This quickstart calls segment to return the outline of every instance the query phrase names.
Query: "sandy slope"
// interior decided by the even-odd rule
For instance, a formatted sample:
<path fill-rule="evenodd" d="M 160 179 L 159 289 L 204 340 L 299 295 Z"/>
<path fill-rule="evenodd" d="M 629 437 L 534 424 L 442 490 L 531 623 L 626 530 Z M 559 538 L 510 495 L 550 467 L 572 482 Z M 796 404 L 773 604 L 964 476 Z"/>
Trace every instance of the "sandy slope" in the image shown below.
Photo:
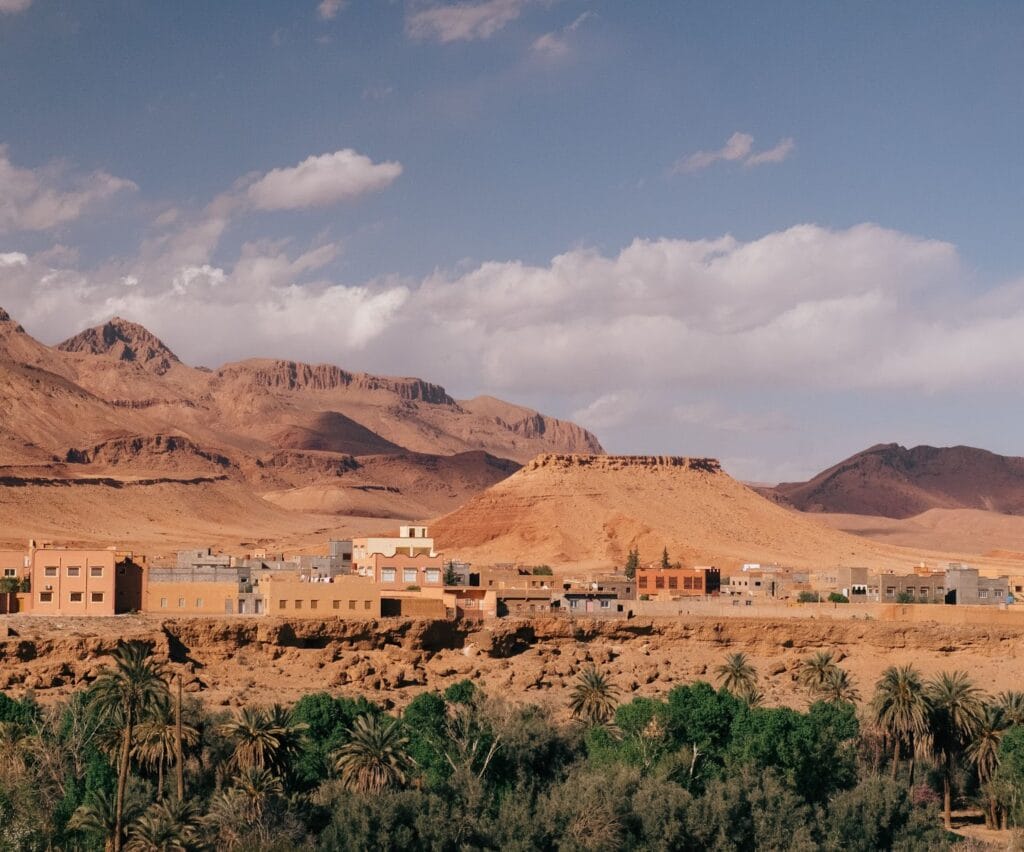
<path fill-rule="evenodd" d="M 839 532 L 812 517 L 778 506 L 725 474 L 714 460 L 650 457 L 543 455 L 433 525 L 433 533 L 449 554 L 477 561 L 518 561 L 584 568 L 623 564 L 629 547 L 639 546 L 642 562 L 655 561 L 667 545 L 672 559 L 688 564 L 714 564 L 727 570 L 749 561 L 811 567 L 845 564 L 906 568 L 923 558 L 936 560 L 961 558 L 955 550 L 941 554 L 905 549 Z M 1007 564 L 1007 560 L 979 560 L 985 565 Z"/>
<path fill-rule="evenodd" d="M 902 519 L 845 514 L 815 513 L 812 517 L 833 528 L 881 542 L 907 547 L 938 551 L 954 551 L 971 554 L 1009 556 L 1015 553 L 1024 559 L 1024 517 L 974 509 L 932 509 L 914 517 Z M 1024 560 L 1019 570 L 1024 573 Z"/>

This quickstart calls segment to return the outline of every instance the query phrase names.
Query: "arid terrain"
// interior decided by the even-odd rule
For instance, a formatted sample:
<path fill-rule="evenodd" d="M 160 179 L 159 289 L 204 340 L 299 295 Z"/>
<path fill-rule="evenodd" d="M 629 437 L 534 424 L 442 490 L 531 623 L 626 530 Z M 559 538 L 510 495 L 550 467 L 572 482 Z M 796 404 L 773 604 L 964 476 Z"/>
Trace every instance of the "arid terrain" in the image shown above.
<path fill-rule="evenodd" d="M 985 450 L 962 446 L 938 448 L 923 445 L 908 449 L 897 444 L 882 444 L 870 448 L 842 461 L 802 483 L 786 483 L 759 489 L 766 496 L 802 511 L 865 515 L 904 519 L 935 509 L 975 509 L 1011 515 L 1024 514 L 1024 458 L 1002 456 Z"/>
<path fill-rule="evenodd" d="M 546 703 L 564 710 L 575 675 L 589 661 L 610 672 L 624 696 L 656 694 L 697 679 L 714 680 L 714 669 L 728 653 L 744 651 L 761 673 L 760 684 L 769 705 L 806 706 L 807 696 L 796 681 L 795 668 L 800 658 L 819 650 L 835 651 L 864 696 L 886 666 L 913 662 L 926 676 L 945 669 L 968 669 L 977 684 L 990 692 L 1019 687 L 1024 650 L 1024 628 L 989 628 L 826 618 L 774 619 L 745 617 L 725 618 L 701 615 L 672 619 L 639 618 L 623 622 L 549 617 L 530 620 L 504 619 L 482 630 L 467 624 L 389 619 L 373 622 L 198 618 L 166 620 L 141 615 L 109 619 L 0 618 L 0 635 L 10 628 L 15 632 L 0 639 L 0 688 L 16 696 L 31 688 L 44 703 L 91 681 L 118 640 L 139 638 L 153 644 L 156 654 L 184 674 L 186 689 L 212 706 L 293 700 L 304 693 L 321 690 L 368 697 L 399 708 L 424 689 L 440 689 L 468 677 L 493 693 L 519 701 Z"/>
<path fill-rule="evenodd" d="M 852 564 L 905 569 L 923 559 L 955 559 L 971 552 L 973 563 L 986 570 L 1013 570 L 1018 565 L 1012 553 L 978 559 L 974 550 L 905 548 L 840 532 L 824 524 L 816 515 L 800 513 L 771 502 L 727 475 L 713 458 L 585 456 L 551 454 L 539 457 L 433 525 L 434 534 L 456 553 L 470 560 L 545 563 L 570 570 L 624 564 L 629 547 L 638 546 L 642 561 L 655 562 L 667 546 L 671 558 L 687 564 L 714 564 L 725 570 L 753 561 L 812 567 L 831 564 Z"/>
<path fill-rule="evenodd" d="M 427 518 L 449 512 L 541 451 L 603 452 L 596 438 L 579 427 L 491 397 L 456 401 L 441 387 L 417 378 L 396 378 L 349 372 L 333 365 L 257 359 L 210 369 L 185 365 L 165 344 L 139 325 L 117 318 L 52 347 L 37 341 L 0 309 L 0 468 L 0 539 L 11 546 L 31 537 L 120 545 L 150 551 L 197 541 L 236 548 L 252 542 L 295 547 L 321 542 L 325 536 L 388 528 L 401 520 Z"/>

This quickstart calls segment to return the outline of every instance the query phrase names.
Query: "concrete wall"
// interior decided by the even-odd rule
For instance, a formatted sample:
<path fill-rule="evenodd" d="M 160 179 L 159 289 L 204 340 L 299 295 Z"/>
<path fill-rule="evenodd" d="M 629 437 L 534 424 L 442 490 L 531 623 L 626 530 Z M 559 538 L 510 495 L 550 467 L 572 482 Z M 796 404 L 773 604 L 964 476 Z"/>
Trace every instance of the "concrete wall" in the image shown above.
<path fill-rule="evenodd" d="M 381 618 L 381 596 L 379 587 L 370 579 L 349 575 L 336 576 L 331 582 L 310 582 L 301 580 L 297 575 L 285 576 L 272 575 L 261 579 L 260 590 L 264 597 L 267 615 L 295 618 L 338 618 L 364 620 Z"/>
<path fill-rule="evenodd" d="M 186 581 L 168 582 L 153 581 L 150 577 L 144 603 L 144 611 L 162 615 L 178 615 L 182 614 L 215 615 L 238 614 L 238 582 L 190 582 Z M 229 602 L 232 609 L 226 609 Z"/>

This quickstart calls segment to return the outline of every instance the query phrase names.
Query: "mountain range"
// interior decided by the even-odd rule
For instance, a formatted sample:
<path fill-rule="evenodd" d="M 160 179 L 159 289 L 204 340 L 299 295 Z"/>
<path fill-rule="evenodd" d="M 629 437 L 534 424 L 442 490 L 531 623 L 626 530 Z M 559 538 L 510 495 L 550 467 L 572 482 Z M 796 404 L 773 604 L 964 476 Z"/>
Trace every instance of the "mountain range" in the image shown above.
<path fill-rule="evenodd" d="M 579 426 L 490 396 L 457 401 L 439 385 L 421 379 L 354 373 L 333 365 L 256 358 L 211 369 L 187 365 L 160 339 L 140 325 L 117 317 L 52 347 L 39 342 L 4 311 L 0 312 L 0 481 L 0 518 L 5 540 L 18 540 L 26 533 L 67 537 L 148 540 L 147 519 L 162 542 L 210 532 L 252 537 L 265 522 L 270 530 L 333 530 L 340 517 L 406 519 L 438 516 L 503 478 L 540 452 L 603 453 L 597 438 Z"/>

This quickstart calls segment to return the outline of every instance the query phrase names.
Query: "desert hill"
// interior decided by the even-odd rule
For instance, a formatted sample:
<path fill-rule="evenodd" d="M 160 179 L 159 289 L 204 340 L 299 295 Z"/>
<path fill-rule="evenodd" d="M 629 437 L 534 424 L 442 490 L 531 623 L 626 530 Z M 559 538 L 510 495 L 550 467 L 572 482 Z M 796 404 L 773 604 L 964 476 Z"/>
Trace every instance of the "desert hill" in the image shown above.
<path fill-rule="evenodd" d="M 933 509 L 976 509 L 1015 515 L 1024 514 L 1024 458 L 1001 456 L 984 450 L 962 446 L 940 448 L 920 446 L 909 449 L 896 444 L 885 444 L 872 447 L 845 460 L 803 483 L 785 483 L 761 491 L 768 497 L 803 511 L 876 516 L 899 519 L 911 517 Z"/>
<path fill-rule="evenodd" d="M 583 568 L 624 564 L 628 550 L 637 545 L 643 562 L 654 562 L 666 546 L 672 559 L 687 564 L 713 564 L 728 570 L 744 562 L 777 562 L 793 566 L 852 564 L 905 568 L 930 555 L 863 539 L 829 528 L 815 519 L 774 504 L 724 473 L 716 460 L 673 457 L 637 457 L 548 454 L 539 457 L 446 517 L 434 522 L 432 532 L 451 555 L 481 562 L 517 561 Z"/>
<path fill-rule="evenodd" d="M 139 518 L 137 543 L 190 538 L 218 524 L 234 538 L 262 535 L 285 540 L 346 525 L 353 518 L 409 519 L 443 513 L 517 469 L 520 463 L 543 451 L 603 452 L 595 436 L 580 427 L 501 400 L 459 402 L 438 385 L 421 379 L 348 372 L 339 366 L 257 358 L 206 370 L 183 363 L 166 343 L 140 325 L 117 317 L 50 347 L 33 338 L 16 320 L 0 309 L 0 391 L 6 403 L 0 410 L 0 475 L 8 485 L 0 495 L 0 530 L 5 541 L 17 541 L 38 522 L 63 540 L 100 541 L 112 532 L 105 515 L 130 521 L 133 506 L 150 514 Z M 170 488 L 176 483 L 191 491 L 188 499 L 175 490 L 166 530 L 158 530 L 160 500 L 149 501 L 145 489 Z M 49 508 L 58 482 L 65 526 L 62 536 Z"/>

